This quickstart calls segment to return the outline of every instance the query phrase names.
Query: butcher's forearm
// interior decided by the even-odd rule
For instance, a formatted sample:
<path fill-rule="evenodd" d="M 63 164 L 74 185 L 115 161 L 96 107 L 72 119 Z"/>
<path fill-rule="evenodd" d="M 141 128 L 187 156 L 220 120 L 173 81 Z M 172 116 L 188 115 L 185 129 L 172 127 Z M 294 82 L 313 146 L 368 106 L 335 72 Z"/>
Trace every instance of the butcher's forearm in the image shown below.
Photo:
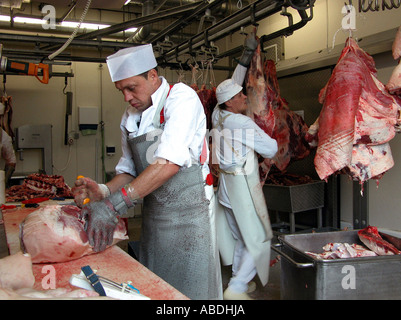
<path fill-rule="evenodd" d="M 179 171 L 179 166 L 175 164 L 165 160 L 161 160 L 150 165 L 135 179 L 126 187 L 127 192 L 129 197 L 133 200 L 142 198 L 149 194 L 161 186 L 166 182 Z"/>
<path fill-rule="evenodd" d="M 111 193 L 113 193 L 120 189 L 123 186 L 130 183 L 134 178 L 134 177 L 128 174 L 124 173 L 123 174 L 119 174 L 114 177 L 111 181 L 106 183 L 106 184 L 109 189 Z"/>

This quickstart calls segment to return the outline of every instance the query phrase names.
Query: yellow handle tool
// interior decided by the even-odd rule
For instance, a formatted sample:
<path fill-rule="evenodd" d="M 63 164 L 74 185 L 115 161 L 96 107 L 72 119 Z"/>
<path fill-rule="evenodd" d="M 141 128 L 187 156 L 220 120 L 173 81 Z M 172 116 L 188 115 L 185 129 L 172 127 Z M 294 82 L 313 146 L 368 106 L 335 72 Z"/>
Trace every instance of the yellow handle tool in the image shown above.
<path fill-rule="evenodd" d="M 85 205 L 89 203 L 90 201 L 90 199 L 89 198 L 85 198 L 83 202 L 83 205 Z M 84 178 L 84 176 L 80 175 L 78 177 L 77 175 L 77 180 L 81 178 Z"/>

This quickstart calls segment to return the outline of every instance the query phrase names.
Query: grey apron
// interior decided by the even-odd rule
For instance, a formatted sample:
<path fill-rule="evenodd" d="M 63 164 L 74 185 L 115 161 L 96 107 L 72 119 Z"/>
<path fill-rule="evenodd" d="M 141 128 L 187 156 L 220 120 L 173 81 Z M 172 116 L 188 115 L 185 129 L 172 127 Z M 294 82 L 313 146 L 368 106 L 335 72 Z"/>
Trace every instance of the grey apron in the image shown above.
<path fill-rule="evenodd" d="M 249 152 L 243 166 L 235 169 L 231 172 L 227 172 L 220 169 L 221 178 L 225 181 L 227 192 L 234 215 L 248 251 L 252 256 L 262 285 L 267 285 L 269 274 L 271 240 L 273 235 L 265 199 L 259 177 L 258 162 L 255 152 Z M 215 213 L 218 218 L 217 223 L 219 246 L 223 261 L 226 265 L 232 263 L 235 243 L 234 238 L 224 234 L 225 230 L 229 229 L 227 221 L 220 212 L 222 208 L 218 208 Z M 224 121 L 229 115 L 224 117 L 220 116 L 218 129 L 222 130 Z M 227 144 L 231 146 L 230 142 L 224 139 Z"/>
<path fill-rule="evenodd" d="M 139 261 L 145 266 L 188 297 L 192 299 L 219 299 L 221 295 L 221 285 L 216 274 L 215 248 L 211 236 L 211 224 L 208 211 L 209 201 L 205 198 L 204 183 L 200 165 L 192 165 L 191 167 L 181 170 L 163 185 L 144 198 L 140 247 Z M 138 175 L 149 165 L 147 157 L 154 153 L 148 150 L 154 150 L 159 141 L 162 130 L 158 129 L 148 133 L 128 140 L 133 155 L 133 159 Z"/>

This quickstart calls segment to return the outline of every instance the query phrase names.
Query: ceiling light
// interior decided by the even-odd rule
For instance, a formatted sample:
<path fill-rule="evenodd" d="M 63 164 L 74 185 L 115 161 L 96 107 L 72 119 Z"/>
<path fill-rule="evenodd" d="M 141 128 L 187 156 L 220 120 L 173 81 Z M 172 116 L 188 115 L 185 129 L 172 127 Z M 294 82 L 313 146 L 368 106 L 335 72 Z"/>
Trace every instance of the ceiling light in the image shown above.
<path fill-rule="evenodd" d="M 81 23 L 80 28 L 98 30 L 96 29 L 101 29 L 106 28 L 111 26 L 109 25 L 101 24 L 85 23 Z M 63 21 L 60 25 L 64 27 L 69 27 L 74 28 L 78 26 L 79 22 Z"/>
<path fill-rule="evenodd" d="M 132 0 L 126 0 L 124 4 L 125 5 L 129 4 L 131 1 Z"/>
<path fill-rule="evenodd" d="M 31 18 L 21 17 L 14 17 L 13 20 L 14 22 L 19 23 L 36 24 L 41 24 L 43 23 L 42 19 Z"/>
<path fill-rule="evenodd" d="M 10 21 L 10 17 L 9 16 L 1 15 L 0 16 L 0 21 L 8 21 L 9 22 Z"/>
<path fill-rule="evenodd" d="M 37 24 L 42 24 L 45 22 L 41 19 L 36 18 L 18 17 L 14 17 L 13 20 L 16 23 L 34 24 L 39 25 Z M 82 22 L 80 26 L 81 29 L 97 30 L 105 28 L 110 27 L 110 25 L 104 24 L 86 23 Z M 70 28 L 75 28 L 78 26 L 79 22 L 67 21 L 62 21 L 59 26 Z M 10 22 L 10 16 L 4 15 L 0 15 L 0 22 Z M 131 28 L 126 30 L 124 31 L 126 32 L 134 32 L 139 28 Z"/>

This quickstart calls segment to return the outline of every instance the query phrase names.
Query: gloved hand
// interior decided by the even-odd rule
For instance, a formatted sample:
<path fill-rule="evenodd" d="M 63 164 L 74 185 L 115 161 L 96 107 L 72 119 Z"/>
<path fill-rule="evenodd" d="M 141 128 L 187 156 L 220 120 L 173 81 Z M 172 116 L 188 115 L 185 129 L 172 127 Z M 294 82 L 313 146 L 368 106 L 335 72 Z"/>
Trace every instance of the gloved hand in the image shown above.
<path fill-rule="evenodd" d="M 92 201 L 99 201 L 105 198 L 111 194 L 108 188 L 105 184 L 99 184 L 89 178 L 85 177 L 81 177 L 75 181 L 75 187 L 72 188 L 72 192 L 74 196 L 74 199 L 78 207 L 82 208 L 84 200 L 88 198 Z"/>
<path fill-rule="evenodd" d="M 244 42 L 244 49 L 241 57 L 239 60 L 239 64 L 240 64 L 245 67 L 248 67 L 251 61 L 253 54 L 257 47 L 258 43 L 256 39 L 256 36 L 254 32 L 250 32 L 252 33 L 248 34 Z"/>
<path fill-rule="evenodd" d="M 108 197 L 101 201 L 93 202 L 92 201 L 87 205 L 84 206 L 81 212 L 81 219 L 86 220 L 85 228 L 86 230 L 90 245 L 93 246 L 93 250 L 97 252 L 105 250 L 107 246 L 112 244 L 114 231 L 118 222 L 118 218 L 126 213 L 128 209 L 134 206 L 136 202 L 130 200 L 124 187 L 122 189 L 112 194 Z"/>

